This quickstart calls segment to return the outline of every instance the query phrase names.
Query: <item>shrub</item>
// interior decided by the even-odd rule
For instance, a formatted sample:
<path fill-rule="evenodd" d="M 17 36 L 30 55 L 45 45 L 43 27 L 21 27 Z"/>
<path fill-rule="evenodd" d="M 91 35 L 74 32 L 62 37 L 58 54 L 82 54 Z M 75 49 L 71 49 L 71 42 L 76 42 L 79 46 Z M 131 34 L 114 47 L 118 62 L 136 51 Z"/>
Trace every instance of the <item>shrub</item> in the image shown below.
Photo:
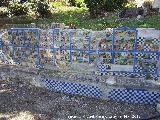
<path fill-rule="evenodd" d="M 72 6 L 76 6 L 75 0 L 69 0 L 69 4 Z"/>
<path fill-rule="evenodd" d="M 152 8 L 153 1 L 151 0 L 145 0 L 143 4 L 144 7 L 148 8 Z"/>
<path fill-rule="evenodd" d="M 137 8 L 137 4 L 136 4 L 132 2 L 131 3 L 127 3 L 125 7 L 126 8 Z"/>
<path fill-rule="evenodd" d="M 9 1 L 11 0 L 0 0 L 0 7 L 3 7 L 1 6 L 6 7 L 9 5 Z"/>
<path fill-rule="evenodd" d="M 24 4 L 21 4 L 17 2 L 10 2 L 9 7 L 8 6 L 11 17 L 12 15 L 16 16 L 23 15 L 27 15 L 28 11 L 28 7 Z"/>
<path fill-rule="evenodd" d="M 29 2 L 25 2 L 25 4 L 29 11 L 34 11 L 35 12 L 36 11 L 36 7 L 37 7 L 36 3 Z"/>
<path fill-rule="evenodd" d="M 84 0 L 84 2 L 88 5 L 86 6 L 90 9 L 89 10 L 91 17 L 96 17 L 100 14 L 105 12 L 106 11 L 115 11 L 121 9 L 123 9 L 128 2 L 127 0 Z"/>
<path fill-rule="evenodd" d="M 84 2 L 84 0 L 69 0 L 70 5 L 73 6 L 81 8 L 79 7 L 85 7 L 86 5 Z"/>
<path fill-rule="evenodd" d="M 56 8 L 63 6 L 63 3 L 61 2 L 53 2 L 52 5 L 55 9 Z"/>
<path fill-rule="evenodd" d="M 114 11 L 119 10 L 124 8 L 128 2 L 127 0 L 105 0 L 104 5 L 106 11 Z"/>
<path fill-rule="evenodd" d="M 75 0 L 76 2 L 76 7 L 85 7 L 86 5 L 84 2 L 84 0 Z"/>
<path fill-rule="evenodd" d="M 99 13 L 98 12 L 99 10 L 103 10 L 104 8 L 104 2 L 101 0 L 85 0 L 83 1 L 87 4 L 86 5 L 89 9 L 90 14 L 92 18 L 96 18 L 97 17 Z"/>
<path fill-rule="evenodd" d="M 7 7 L 0 7 L 0 16 L 1 18 L 9 16 L 8 15 L 8 11 Z"/>
<path fill-rule="evenodd" d="M 42 18 L 45 18 L 51 16 L 51 13 L 49 9 L 49 5 L 45 2 L 38 1 L 37 4 L 37 11 Z"/>
<path fill-rule="evenodd" d="M 28 12 L 27 15 L 32 18 L 37 18 L 38 16 L 37 11 L 37 7 L 36 3 L 27 2 L 25 3 L 28 8 Z"/>

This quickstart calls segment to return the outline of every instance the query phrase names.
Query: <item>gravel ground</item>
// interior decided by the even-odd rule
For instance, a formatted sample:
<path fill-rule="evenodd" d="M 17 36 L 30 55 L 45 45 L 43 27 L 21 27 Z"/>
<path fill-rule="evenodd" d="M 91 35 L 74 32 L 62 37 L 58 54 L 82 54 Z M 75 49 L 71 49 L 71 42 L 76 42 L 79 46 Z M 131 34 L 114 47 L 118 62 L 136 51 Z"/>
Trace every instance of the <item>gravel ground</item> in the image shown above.
<path fill-rule="evenodd" d="M 118 103 L 114 101 L 104 101 L 96 99 L 79 96 L 75 96 L 67 95 L 50 91 L 41 88 L 37 88 L 33 86 L 25 84 L 26 83 L 20 82 L 15 82 L 14 80 L 10 81 L 0 80 L 0 120 L 62 120 L 73 119 L 78 120 L 76 119 L 83 120 L 93 119 L 97 120 L 105 118 L 107 120 L 113 120 L 117 119 L 118 120 L 120 119 L 131 120 L 134 118 L 135 120 L 147 118 L 152 117 L 158 114 L 156 110 L 155 106 L 130 104 L 124 103 Z M 158 118 L 157 118 L 153 120 L 158 120 Z M 140 118 L 135 118 L 133 117 L 138 117 Z"/>

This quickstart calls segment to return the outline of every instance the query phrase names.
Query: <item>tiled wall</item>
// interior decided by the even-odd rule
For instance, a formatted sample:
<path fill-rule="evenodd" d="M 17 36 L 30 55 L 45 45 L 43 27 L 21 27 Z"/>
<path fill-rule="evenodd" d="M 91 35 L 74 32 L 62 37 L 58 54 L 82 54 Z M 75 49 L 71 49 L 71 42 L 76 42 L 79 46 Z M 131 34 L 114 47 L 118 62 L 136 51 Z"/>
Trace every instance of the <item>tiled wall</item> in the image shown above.
<path fill-rule="evenodd" d="M 55 66 L 59 68 L 66 69 L 70 68 L 71 65 L 76 63 L 83 64 L 88 64 L 97 66 L 97 71 L 94 72 L 102 75 L 111 75 L 143 77 L 148 77 L 151 79 L 158 80 L 158 61 L 160 61 L 160 34 L 155 30 L 149 30 L 151 34 L 143 32 L 146 30 L 123 28 L 109 29 L 102 31 L 96 31 L 81 29 L 65 29 L 57 28 L 48 30 L 44 30 L 36 28 L 13 28 L 6 33 L 3 37 L 4 44 L 0 46 L 3 52 L 9 54 L 14 60 L 18 64 L 24 65 L 24 64 L 29 66 L 32 65 L 39 67 Z"/>

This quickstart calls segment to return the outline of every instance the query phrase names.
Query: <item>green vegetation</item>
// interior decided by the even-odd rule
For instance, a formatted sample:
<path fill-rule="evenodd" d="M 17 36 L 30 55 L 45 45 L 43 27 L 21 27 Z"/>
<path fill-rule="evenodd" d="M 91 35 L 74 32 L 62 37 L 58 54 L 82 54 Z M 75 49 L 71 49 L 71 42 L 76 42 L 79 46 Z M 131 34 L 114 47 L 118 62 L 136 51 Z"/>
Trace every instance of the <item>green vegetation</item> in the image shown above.
<path fill-rule="evenodd" d="M 17 2 L 10 2 L 9 7 L 8 5 L 9 13 L 12 17 L 13 16 L 23 15 L 27 15 L 28 11 L 28 7 L 24 4 L 21 4 Z"/>
<path fill-rule="evenodd" d="M 79 7 L 80 8 L 81 7 L 85 7 L 86 5 L 84 2 L 84 0 L 69 0 L 69 4 L 72 6 Z"/>
<path fill-rule="evenodd" d="M 119 17 L 113 17 L 109 18 L 107 17 L 99 19 L 100 18 L 94 19 L 89 18 L 88 14 L 86 13 L 84 14 L 54 14 L 54 18 L 50 19 L 41 19 L 35 20 L 31 19 L 27 20 L 17 20 L 12 23 L 17 24 L 26 24 L 30 23 L 45 24 L 50 24 L 54 22 L 59 23 L 63 23 L 68 26 L 72 23 L 73 24 L 78 28 L 83 28 L 97 30 L 103 30 L 107 28 L 127 27 L 134 28 L 153 28 L 160 29 L 160 25 L 159 23 L 160 19 L 160 15 L 158 16 L 147 17 L 143 19 L 139 20 L 127 20 L 121 21 L 117 18 Z"/>
<path fill-rule="evenodd" d="M 7 17 L 8 13 L 8 8 L 6 7 L 0 7 L 0 15 L 2 18 Z"/>
<path fill-rule="evenodd" d="M 153 16 L 149 17 L 139 20 L 131 20 L 123 22 L 124 25 L 128 27 L 135 28 L 139 28 L 137 27 L 142 28 L 153 28 L 160 29 L 160 23 L 159 25 L 160 21 L 160 15 L 156 16 Z"/>
<path fill-rule="evenodd" d="M 101 16 L 97 16 L 94 19 L 90 17 L 90 10 L 85 5 L 79 6 L 76 3 L 74 6 L 70 6 L 71 3 L 57 2 L 51 2 L 49 6 L 46 2 L 39 2 L 32 0 L 35 2 L 28 2 L 24 4 L 16 3 L 15 3 L 11 5 L 9 3 L 8 7 L 0 7 L 0 17 L 8 17 L 6 16 L 10 14 L 14 15 L 12 17 L 21 15 L 25 15 L 26 17 L 25 18 L 27 19 L 13 19 L 11 23 L 14 24 L 28 24 L 32 23 L 41 24 L 62 23 L 63 23 L 67 26 L 72 25 L 76 26 L 76 28 L 83 28 L 95 30 L 103 30 L 107 28 L 128 27 L 135 28 L 139 27 L 148 28 L 153 28 L 160 29 L 160 23 L 159 25 L 160 19 L 160 15 L 156 16 L 147 17 L 139 20 L 133 19 L 134 20 L 128 19 L 124 20 L 120 20 L 114 12 L 108 12 L 108 14 L 112 14 L 114 15 Z M 136 7 L 134 4 L 127 4 L 126 7 L 129 8 Z M 78 2 L 84 4 L 83 0 L 75 0 L 81 2 Z M 76 1 L 74 0 L 71 2 Z"/>
<path fill-rule="evenodd" d="M 40 17 L 45 18 L 52 16 L 51 15 L 51 11 L 49 9 L 49 5 L 45 2 L 41 2 L 39 1 L 36 3 L 37 7 L 36 5 L 37 11 L 38 14 L 39 12 Z"/>
<path fill-rule="evenodd" d="M 97 18 L 99 15 L 104 16 L 104 14 L 102 13 L 107 12 L 108 12 L 120 10 L 126 7 L 124 6 L 129 2 L 126 0 L 84 0 L 84 1 L 87 5 L 87 6 L 89 9 L 90 14 L 92 18 Z"/>

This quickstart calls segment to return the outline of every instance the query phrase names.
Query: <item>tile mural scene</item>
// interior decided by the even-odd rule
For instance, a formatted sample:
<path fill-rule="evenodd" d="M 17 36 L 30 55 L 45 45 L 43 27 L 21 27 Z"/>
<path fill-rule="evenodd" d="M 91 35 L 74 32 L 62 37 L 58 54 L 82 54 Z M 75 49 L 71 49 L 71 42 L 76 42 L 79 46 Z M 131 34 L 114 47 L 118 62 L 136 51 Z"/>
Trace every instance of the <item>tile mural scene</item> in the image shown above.
<path fill-rule="evenodd" d="M 60 69 L 68 69 L 74 64 L 83 64 L 92 66 L 95 65 L 95 74 L 104 75 L 114 75 L 131 76 L 134 74 L 140 77 L 148 75 L 151 79 L 158 80 L 159 73 L 158 72 L 158 66 L 160 58 L 160 40 L 159 36 L 150 36 L 142 37 L 140 32 L 145 30 L 132 29 L 126 28 L 117 28 L 109 29 L 102 31 L 95 31 L 83 29 L 65 29 L 59 28 L 44 30 L 37 28 L 12 28 L 2 35 L 1 47 L 2 51 L 12 58 L 16 64 L 38 67 L 43 67 L 47 68 L 47 66 Z M 1 61 L 2 63 L 5 61 Z"/>

